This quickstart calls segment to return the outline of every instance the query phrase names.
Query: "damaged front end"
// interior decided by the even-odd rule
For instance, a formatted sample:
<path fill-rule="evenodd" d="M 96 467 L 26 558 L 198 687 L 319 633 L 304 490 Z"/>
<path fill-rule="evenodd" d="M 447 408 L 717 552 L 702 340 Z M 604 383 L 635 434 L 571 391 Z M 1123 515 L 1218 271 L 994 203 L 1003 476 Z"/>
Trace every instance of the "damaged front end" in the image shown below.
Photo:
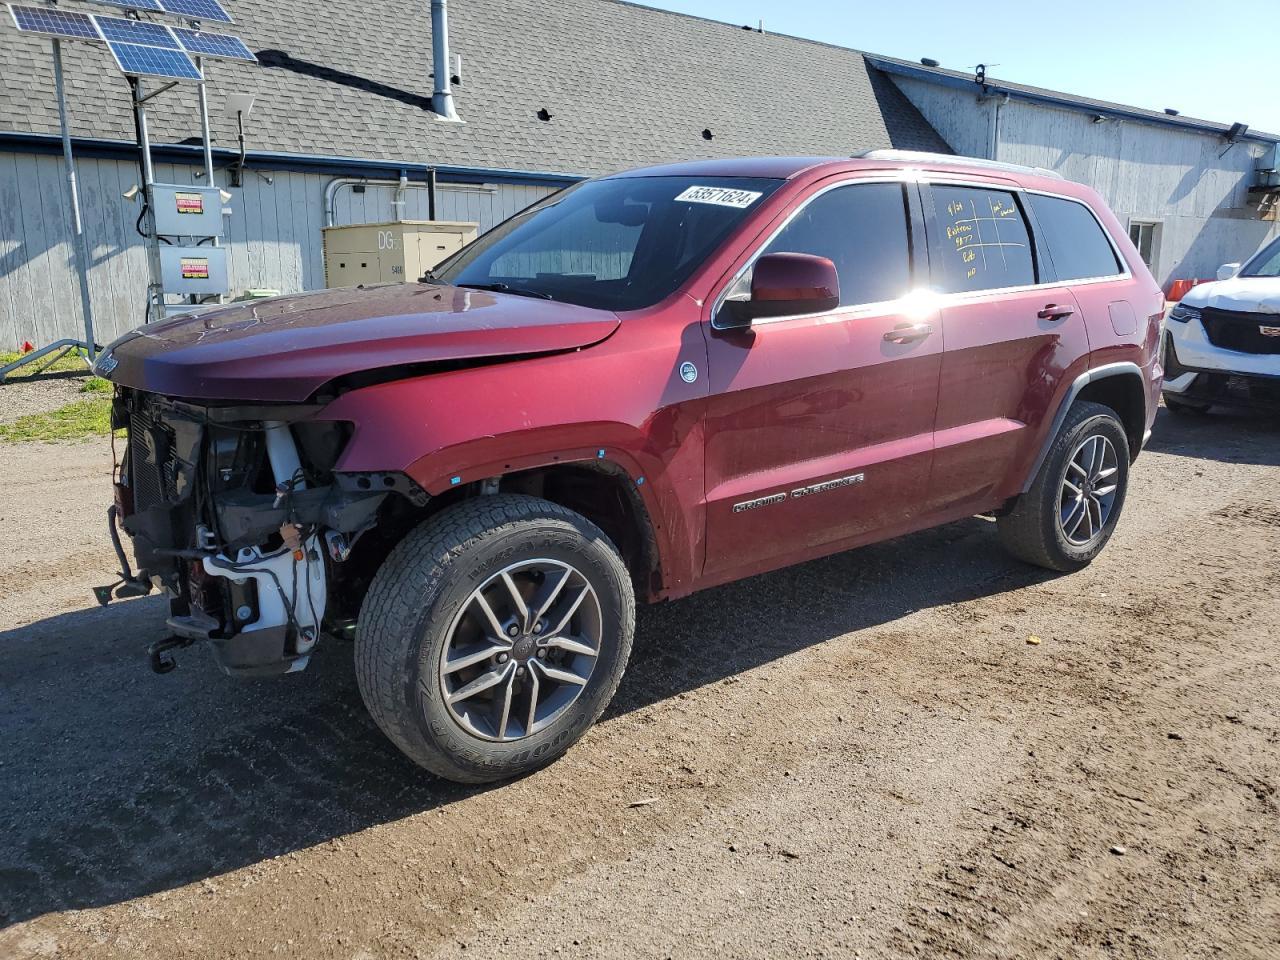
<path fill-rule="evenodd" d="M 112 535 L 122 567 L 122 582 L 95 591 L 100 602 L 145 594 L 154 586 L 170 596 L 169 638 L 151 646 L 152 667 L 162 673 L 174 668 L 170 650 L 207 639 L 224 672 L 256 677 L 302 670 L 323 633 L 350 633 L 357 610 L 350 599 L 360 597 L 374 563 L 352 562 L 356 546 L 388 509 L 414 510 L 426 505 L 427 495 L 402 474 L 349 474 L 333 469 L 353 430 L 350 423 L 315 418 L 321 408 L 307 405 L 202 405 L 119 387 L 113 407 L 113 427 L 127 430 L 125 449 L 116 464 L 115 503 L 109 511 Z M 117 524 L 131 537 L 139 572 L 133 573 L 119 540 Z"/>

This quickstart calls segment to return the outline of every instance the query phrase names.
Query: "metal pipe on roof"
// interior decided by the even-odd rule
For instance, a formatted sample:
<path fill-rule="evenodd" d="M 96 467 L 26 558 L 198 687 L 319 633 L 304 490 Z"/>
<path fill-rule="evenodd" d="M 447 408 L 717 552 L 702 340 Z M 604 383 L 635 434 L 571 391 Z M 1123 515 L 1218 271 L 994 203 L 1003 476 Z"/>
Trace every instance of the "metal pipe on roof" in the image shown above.
<path fill-rule="evenodd" d="M 446 0 L 431 0 L 433 55 L 433 65 L 435 80 L 432 98 L 432 108 L 441 120 L 460 122 L 454 103 L 451 88 L 451 80 Z"/>

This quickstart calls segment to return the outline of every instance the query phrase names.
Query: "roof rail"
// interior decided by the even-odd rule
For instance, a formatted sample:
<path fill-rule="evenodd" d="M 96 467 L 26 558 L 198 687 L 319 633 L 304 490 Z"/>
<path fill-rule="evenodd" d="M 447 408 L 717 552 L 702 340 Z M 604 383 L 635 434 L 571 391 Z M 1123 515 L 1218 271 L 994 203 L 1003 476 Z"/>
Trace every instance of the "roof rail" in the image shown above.
<path fill-rule="evenodd" d="M 852 156 L 858 159 L 882 160 L 928 163 L 941 163 L 982 168 L 1017 173 L 1038 175 L 1061 180 L 1065 179 L 1060 173 L 1046 168 L 1023 165 L 999 161 L 931 152 L 890 149 L 873 149 L 862 151 Z"/>

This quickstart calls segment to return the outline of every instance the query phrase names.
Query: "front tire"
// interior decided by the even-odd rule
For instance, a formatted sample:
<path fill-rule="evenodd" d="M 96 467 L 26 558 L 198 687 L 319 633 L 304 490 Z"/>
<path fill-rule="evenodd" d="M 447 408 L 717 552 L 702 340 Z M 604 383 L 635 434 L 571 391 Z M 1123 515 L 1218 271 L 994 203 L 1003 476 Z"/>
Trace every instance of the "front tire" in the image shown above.
<path fill-rule="evenodd" d="M 634 632 L 635 604 L 630 578 L 617 550 L 601 530 L 578 514 L 550 502 L 527 496 L 495 495 L 468 500 L 424 522 L 394 549 L 375 577 L 361 610 L 356 642 L 357 678 L 363 699 L 377 725 L 413 762 L 449 780 L 479 784 L 521 776 L 549 763 L 568 749 L 602 713 L 616 690 L 628 660 Z"/>
<path fill-rule="evenodd" d="M 1017 499 L 1011 511 L 998 519 L 998 532 L 1003 545 L 1012 555 L 1028 563 L 1062 572 L 1073 572 L 1086 566 L 1101 552 L 1114 531 L 1124 505 L 1129 471 L 1129 445 L 1125 429 L 1112 409 L 1094 402 L 1080 401 L 1071 408 L 1031 488 Z"/>

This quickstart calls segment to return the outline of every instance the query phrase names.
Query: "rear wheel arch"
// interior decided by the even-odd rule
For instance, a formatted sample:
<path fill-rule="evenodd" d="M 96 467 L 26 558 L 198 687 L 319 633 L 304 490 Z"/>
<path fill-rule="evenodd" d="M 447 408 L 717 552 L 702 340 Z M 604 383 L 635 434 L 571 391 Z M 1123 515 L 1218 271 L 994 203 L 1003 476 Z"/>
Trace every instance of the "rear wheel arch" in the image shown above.
<path fill-rule="evenodd" d="M 1090 379 L 1072 400 L 1072 402 L 1089 401 L 1109 408 L 1115 412 L 1123 425 L 1129 442 L 1129 454 L 1131 462 L 1141 449 L 1146 426 L 1146 412 L 1147 394 L 1141 372 L 1135 365 L 1125 365 L 1127 369 L 1118 369 Z"/>
<path fill-rule="evenodd" d="M 1040 451 L 1025 480 L 1021 492 L 1026 493 L 1035 481 L 1070 412 L 1078 402 L 1085 401 L 1098 403 L 1114 411 L 1124 427 L 1128 444 L 1130 461 L 1136 458 L 1142 447 L 1145 433 L 1147 394 L 1142 369 L 1132 361 L 1122 361 L 1104 365 L 1081 373 L 1073 382 L 1063 399 L 1042 441 Z"/>

